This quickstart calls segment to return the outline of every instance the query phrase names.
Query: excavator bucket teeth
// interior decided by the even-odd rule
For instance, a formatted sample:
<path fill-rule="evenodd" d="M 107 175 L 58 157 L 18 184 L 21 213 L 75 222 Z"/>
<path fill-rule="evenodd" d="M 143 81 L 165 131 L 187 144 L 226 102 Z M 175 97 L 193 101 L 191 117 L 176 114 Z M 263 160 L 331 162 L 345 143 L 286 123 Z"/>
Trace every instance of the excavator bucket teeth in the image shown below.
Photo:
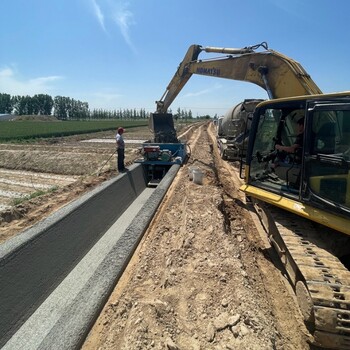
<path fill-rule="evenodd" d="M 179 142 L 176 135 L 176 131 L 174 127 L 174 123 L 172 114 L 168 113 L 153 113 L 150 115 L 149 126 L 154 135 L 154 142 L 159 143 L 177 143 Z"/>

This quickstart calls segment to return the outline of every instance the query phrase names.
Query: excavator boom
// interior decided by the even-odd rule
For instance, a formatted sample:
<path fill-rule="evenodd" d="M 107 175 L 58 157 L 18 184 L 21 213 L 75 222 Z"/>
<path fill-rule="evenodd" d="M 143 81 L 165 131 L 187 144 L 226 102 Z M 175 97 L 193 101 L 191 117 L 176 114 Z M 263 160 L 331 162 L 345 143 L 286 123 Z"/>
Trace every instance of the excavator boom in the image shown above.
<path fill-rule="evenodd" d="M 268 49 L 267 43 L 262 43 L 254 46 L 242 48 L 203 47 L 199 45 L 191 45 L 173 77 L 159 101 L 156 101 L 156 112 L 151 114 L 149 126 L 155 135 L 155 142 L 178 142 L 171 114 L 167 113 L 169 107 L 193 74 L 204 75 L 219 78 L 223 78 L 248 82 L 255 84 L 266 90 L 270 99 L 317 94 L 323 93 L 299 63 L 288 57 L 276 51 Z M 201 52 L 225 54 L 215 58 L 203 59 L 198 58 Z M 263 50 L 258 52 L 258 48 L 263 48 Z"/>
<path fill-rule="evenodd" d="M 199 45 L 191 45 L 166 90 L 159 101 L 156 101 L 157 107 L 157 113 L 166 113 L 169 107 L 193 74 L 210 76 L 248 82 L 255 84 L 266 90 L 270 99 L 286 97 L 316 94 L 322 93 L 318 87 L 301 65 L 292 59 L 276 51 L 268 49 L 266 42 L 255 46 L 238 49 L 233 48 L 203 47 Z M 209 53 L 221 53 L 227 55 L 214 58 L 202 60 L 197 58 L 202 51 Z M 255 51 L 262 46 L 264 50 L 259 52 Z"/>

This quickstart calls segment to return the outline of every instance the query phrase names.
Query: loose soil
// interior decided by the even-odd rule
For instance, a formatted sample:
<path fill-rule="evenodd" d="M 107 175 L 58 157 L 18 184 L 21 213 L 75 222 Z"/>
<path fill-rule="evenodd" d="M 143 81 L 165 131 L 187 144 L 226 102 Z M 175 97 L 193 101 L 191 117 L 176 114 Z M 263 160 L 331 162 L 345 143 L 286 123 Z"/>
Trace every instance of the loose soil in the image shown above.
<path fill-rule="evenodd" d="M 213 126 L 197 129 L 190 142 L 192 153 L 189 161 L 180 171 L 122 278 L 119 282 L 90 333 L 82 349 L 86 350 L 99 349 L 214 349 L 309 349 L 309 337 L 303 323 L 291 290 L 283 274 L 271 260 L 268 252 L 270 248 L 260 236 L 248 211 L 243 196 L 238 190 L 240 181 L 233 165 L 221 160 L 215 146 Z M 203 185 L 189 180 L 188 171 L 190 166 L 197 166 L 204 174 Z"/>
<path fill-rule="evenodd" d="M 250 214 L 249 207 L 240 191 L 237 167 L 220 159 L 215 143 L 214 126 L 207 123 L 186 136 L 191 152 L 189 160 L 180 170 L 126 270 L 110 297 L 82 347 L 83 350 L 94 349 L 168 349 L 172 350 L 205 349 L 311 349 L 308 341 L 312 341 L 304 325 L 292 291 L 282 270 L 275 259 L 255 216 Z M 17 170 L 33 170 L 71 176 L 79 176 L 77 180 L 52 192 L 22 203 L 3 214 L 0 229 L 1 240 L 8 239 L 110 177 L 116 176 L 115 159 L 108 160 L 115 146 L 104 143 L 98 144 L 82 143 L 72 137 L 49 143 L 26 146 L 18 145 L 1 145 L 0 152 L 19 152 L 19 158 L 28 159 L 36 149 L 35 161 L 45 154 L 49 159 L 39 166 L 35 163 L 32 169 L 29 160 L 25 162 L 26 166 L 20 166 L 20 159 L 12 158 Z M 189 180 L 189 166 L 197 166 L 204 174 L 202 184 Z M 125 163 L 130 164 L 139 156 L 136 144 L 128 146 Z M 144 129 L 124 134 L 126 139 L 147 139 Z M 92 138 L 114 138 L 111 134 L 88 136 Z M 56 158 L 51 163 L 51 170 L 43 170 L 51 158 Z M 64 170 L 63 164 L 68 164 L 70 159 L 70 171 Z M 76 174 L 78 168 L 87 170 L 82 174 Z M 14 169 L 3 163 L 0 168 Z"/>

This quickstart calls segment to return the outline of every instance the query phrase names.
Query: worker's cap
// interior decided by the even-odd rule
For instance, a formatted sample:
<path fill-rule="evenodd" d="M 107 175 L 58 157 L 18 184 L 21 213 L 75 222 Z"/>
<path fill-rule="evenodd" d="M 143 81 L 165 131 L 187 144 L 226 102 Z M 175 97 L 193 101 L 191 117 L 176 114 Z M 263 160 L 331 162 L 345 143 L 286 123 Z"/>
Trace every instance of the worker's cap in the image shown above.
<path fill-rule="evenodd" d="M 118 129 L 118 133 L 120 131 L 124 132 L 125 131 L 124 128 L 120 127 Z"/>

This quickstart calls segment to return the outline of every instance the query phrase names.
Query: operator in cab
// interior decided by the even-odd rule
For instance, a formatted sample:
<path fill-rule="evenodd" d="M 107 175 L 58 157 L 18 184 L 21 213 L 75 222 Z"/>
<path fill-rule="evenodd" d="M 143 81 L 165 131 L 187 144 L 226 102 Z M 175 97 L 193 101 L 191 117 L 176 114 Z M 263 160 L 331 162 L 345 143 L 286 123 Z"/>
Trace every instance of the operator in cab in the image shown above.
<path fill-rule="evenodd" d="M 297 121 L 297 131 L 298 133 L 296 138 L 294 144 L 290 146 L 286 146 L 277 144 L 274 148 L 278 151 L 283 151 L 289 153 L 296 153 L 296 151 L 300 149 L 301 150 L 303 146 L 304 128 L 304 120 L 305 118 L 303 117 Z"/>

